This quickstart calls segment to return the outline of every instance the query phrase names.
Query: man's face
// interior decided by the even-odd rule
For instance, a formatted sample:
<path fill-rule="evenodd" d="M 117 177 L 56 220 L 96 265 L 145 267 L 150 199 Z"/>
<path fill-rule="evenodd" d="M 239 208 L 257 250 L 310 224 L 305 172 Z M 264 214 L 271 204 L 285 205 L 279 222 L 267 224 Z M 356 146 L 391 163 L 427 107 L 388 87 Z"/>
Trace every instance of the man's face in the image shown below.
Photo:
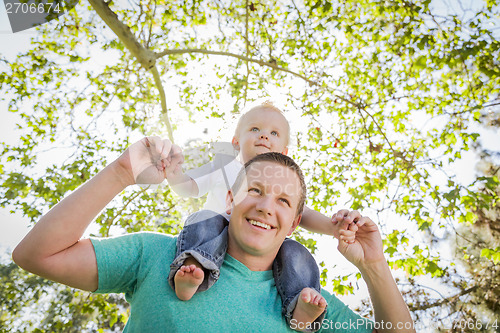
<path fill-rule="evenodd" d="M 233 145 L 241 152 L 243 163 L 248 161 L 257 155 L 268 152 L 278 152 L 283 154 L 287 154 L 288 128 L 288 123 L 284 116 L 278 112 L 263 108 L 259 108 L 248 113 L 245 117 L 244 122 L 233 139 Z"/>
<path fill-rule="evenodd" d="M 296 215 L 301 195 L 301 190 L 299 178 L 295 172 L 286 167 L 273 162 L 256 162 L 247 167 L 246 178 L 236 194 L 228 193 L 228 206 L 233 205 L 229 227 L 228 251 L 232 256 L 247 255 L 274 258 L 286 236 L 291 234 L 300 222 L 301 215 Z"/>

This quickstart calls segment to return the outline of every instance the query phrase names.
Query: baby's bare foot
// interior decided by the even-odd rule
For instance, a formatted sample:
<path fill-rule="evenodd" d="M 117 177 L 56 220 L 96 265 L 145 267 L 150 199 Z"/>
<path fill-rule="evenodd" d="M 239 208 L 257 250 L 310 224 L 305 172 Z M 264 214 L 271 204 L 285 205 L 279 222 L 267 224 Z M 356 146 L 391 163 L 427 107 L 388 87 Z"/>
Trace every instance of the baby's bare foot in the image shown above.
<path fill-rule="evenodd" d="M 175 291 L 178 298 L 184 301 L 190 300 L 197 290 L 199 286 L 203 281 L 204 277 L 204 271 L 194 265 L 189 265 L 185 266 L 181 266 L 174 276 L 175 287 Z"/>
<path fill-rule="evenodd" d="M 324 311 L 327 305 L 327 302 L 321 294 L 315 290 L 310 288 L 304 288 L 301 292 L 296 306 L 293 312 L 292 319 L 296 327 L 302 328 L 303 326 L 304 329 L 313 327 L 314 322 Z M 321 326 L 321 323 L 317 324 Z"/>

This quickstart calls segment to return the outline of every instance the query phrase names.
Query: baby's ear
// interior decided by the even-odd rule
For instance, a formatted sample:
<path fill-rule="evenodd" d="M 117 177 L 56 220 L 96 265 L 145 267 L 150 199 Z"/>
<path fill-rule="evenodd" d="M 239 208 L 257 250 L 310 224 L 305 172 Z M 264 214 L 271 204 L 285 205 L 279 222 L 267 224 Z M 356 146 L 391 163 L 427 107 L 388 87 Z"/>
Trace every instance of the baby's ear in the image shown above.
<path fill-rule="evenodd" d="M 283 151 L 282 150 L 281 154 L 286 155 L 288 154 L 288 147 L 285 147 Z"/>
<path fill-rule="evenodd" d="M 234 149 L 238 151 L 240 150 L 240 148 L 238 140 L 235 135 L 232 139 L 232 144 Z"/>

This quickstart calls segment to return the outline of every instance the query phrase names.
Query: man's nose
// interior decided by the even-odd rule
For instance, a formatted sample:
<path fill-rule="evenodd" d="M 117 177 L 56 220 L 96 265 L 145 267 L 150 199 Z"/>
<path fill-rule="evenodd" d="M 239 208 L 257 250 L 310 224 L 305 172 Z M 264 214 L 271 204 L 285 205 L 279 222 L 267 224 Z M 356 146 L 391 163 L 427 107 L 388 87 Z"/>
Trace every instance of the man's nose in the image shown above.
<path fill-rule="evenodd" d="M 259 199 L 259 200 L 256 206 L 257 211 L 261 212 L 267 215 L 273 215 L 274 211 L 274 203 L 272 199 L 268 196 L 264 196 Z"/>

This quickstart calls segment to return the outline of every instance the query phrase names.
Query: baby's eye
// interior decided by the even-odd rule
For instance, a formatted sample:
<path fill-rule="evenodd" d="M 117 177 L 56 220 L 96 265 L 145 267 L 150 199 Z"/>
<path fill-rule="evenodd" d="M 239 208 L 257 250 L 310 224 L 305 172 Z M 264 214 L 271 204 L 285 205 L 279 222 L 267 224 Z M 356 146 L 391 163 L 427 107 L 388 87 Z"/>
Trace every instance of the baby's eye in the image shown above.
<path fill-rule="evenodd" d="M 251 130 L 251 131 L 256 132 L 260 131 L 258 130 L 260 129 L 256 127 L 252 127 Z"/>
<path fill-rule="evenodd" d="M 278 132 L 277 131 L 273 131 L 272 130 L 271 135 L 276 136 L 278 136 Z"/>
<path fill-rule="evenodd" d="M 262 193 L 261 192 L 259 189 L 255 188 L 250 188 L 249 187 L 248 192 L 254 192 L 258 194 Z"/>

